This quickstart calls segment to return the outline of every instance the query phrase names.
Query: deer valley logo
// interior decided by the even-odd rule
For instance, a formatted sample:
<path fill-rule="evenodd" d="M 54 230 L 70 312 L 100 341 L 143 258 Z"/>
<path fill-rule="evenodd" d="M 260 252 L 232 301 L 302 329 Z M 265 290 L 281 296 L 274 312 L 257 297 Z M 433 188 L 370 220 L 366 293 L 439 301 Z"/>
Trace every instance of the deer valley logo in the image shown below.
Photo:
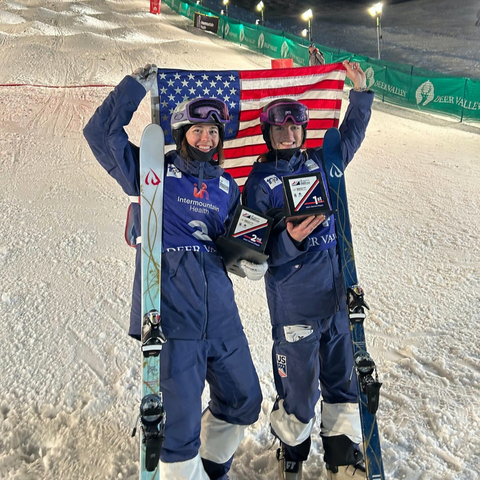
<path fill-rule="evenodd" d="M 281 56 L 282 58 L 286 58 L 288 56 L 289 52 L 288 44 L 285 40 L 282 44 L 281 49 Z"/>
<path fill-rule="evenodd" d="M 258 44 L 257 44 L 259 49 L 263 49 L 264 44 L 265 40 L 264 34 L 262 33 L 261 33 L 258 39 Z"/>
<path fill-rule="evenodd" d="M 202 183 L 202 186 L 200 190 L 198 189 L 198 185 L 196 184 L 194 184 L 194 193 L 193 191 L 194 197 L 203 199 L 205 195 L 205 199 L 209 200 L 209 195 L 207 191 L 207 185 L 204 183 Z"/>
<path fill-rule="evenodd" d="M 373 68 L 371 67 L 370 67 L 365 70 L 366 80 L 366 85 L 369 89 L 370 88 L 375 85 L 375 73 Z"/>
<path fill-rule="evenodd" d="M 416 101 L 418 106 L 424 106 L 434 100 L 434 87 L 433 83 L 428 80 L 420 85 L 416 91 L 415 95 Z"/>
<path fill-rule="evenodd" d="M 151 169 L 150 170 L 147 174 L 145 181 L 146 185 L 150 185 L 156 186 L 160 184 L 162 182 L 161 181 L 155 172 Z"/>
<path fill-rule="evenodd" d="M 240 42 L 243 42 L 245 38 L 245 35 L 244 28 L 241 28 L 240 31 L 239 38 Z"/>

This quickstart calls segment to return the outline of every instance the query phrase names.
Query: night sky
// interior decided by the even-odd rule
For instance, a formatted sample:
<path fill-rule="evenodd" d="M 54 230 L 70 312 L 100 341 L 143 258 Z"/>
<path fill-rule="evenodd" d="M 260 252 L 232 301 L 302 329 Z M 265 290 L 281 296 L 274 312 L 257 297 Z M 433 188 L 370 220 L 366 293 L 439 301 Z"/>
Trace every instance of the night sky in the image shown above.
<path fill-rule="evenodd" d="M 377 0 L 289 0 L 263 0 L 265 5 L 265 16 L 272 18 L 283 16 L 297 16 L 310 7 L 314 11 L 321 11 L 323 5 L 333 6 L 339 10 L 348 10 L 348 7 L 365 5 L 367 7 L 377 2 Z M 248 10 L 254 10 L 260 0 L 230 0 L 230 2 Z M 394 4 L 410 2 L 414 2 L 417 0 L 383 0 L 382 2 L 385 6 Z"/>

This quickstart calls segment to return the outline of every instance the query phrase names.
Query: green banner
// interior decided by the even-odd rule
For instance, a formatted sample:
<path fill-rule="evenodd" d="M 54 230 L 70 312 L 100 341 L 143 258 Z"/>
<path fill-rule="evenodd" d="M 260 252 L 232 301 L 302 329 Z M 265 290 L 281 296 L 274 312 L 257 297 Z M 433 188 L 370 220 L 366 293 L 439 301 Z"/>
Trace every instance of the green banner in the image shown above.
<path fill-rule="evenodd" d="M 472 121 L 480 121 L 480 80 L 466 79 L 465 84 L 465 93 L 463 97 L 463 101 L 462 105 L 463 109 L 462 116 L 461 120 Z"/>
<path fill-rule="evenodd" d="M 256 28 L 253 28 L 247 25 L 243 25 L 240 33 L 240 41 L 241 45 L 249 49 L 254 51 L 258 51 L 258 44 L 259 34 Z"/>
<path fill-rule="evenodd" d="M 243 25 L 236 23 L 231 22 L 225 19 L 224 22 L 225 27 L 224 28 L 223 38 L 229 41 L 237 43 L 241 43 L 240 38 L 241 31 L 243 34 Z"/>

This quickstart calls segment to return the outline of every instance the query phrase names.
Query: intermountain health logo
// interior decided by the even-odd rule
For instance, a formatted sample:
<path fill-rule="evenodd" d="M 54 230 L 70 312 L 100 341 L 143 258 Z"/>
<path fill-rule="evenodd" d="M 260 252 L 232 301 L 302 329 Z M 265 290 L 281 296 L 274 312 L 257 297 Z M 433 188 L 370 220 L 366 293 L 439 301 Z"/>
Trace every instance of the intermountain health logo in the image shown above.
<path fill-rule="evenodd" d="M 375 73 L 372 67 L 370 67 L 365 70 L 366 80 L 366 84 L 367 88 L 370 88 L 374 86 L 375 82 Z"/>
<path fill-rule="evenodd" d="M 200 190 L 198 190 L 198 185 L 196 184 L 194 184 L 194 197 L 203 199 L 205 195 L 206 200 L 210 199 L 209 198 L 209 195 L 207 191 L 207 185 L 204 183 L 202 183 L 202 186 Z"/>
<path fill-rule="evenodd" d="M 424 106 L 434 100 L 435 96 L 434 91 L 434 87 L 433 83 L 428 80 L 420 85 L 416 91 L 415 96 L 417 105 Z"/>
<path fill-rule="evenodd" d="M 287 58 L 288 54 L 289 54 L 289 50 L 288 45 L 286 41 L 284 41 L 281 48 L 281 57 L 283 58 Z"/>
<path fill-rule="evenodd" d="M 264 44 L 265 40 L 264 35 L 265 34 L 261 33 L 258 39 L 258 44 L 257 44 L 259 49 L 263 49 Z"/>
<path fill-rule="evenodd" d="M 239 38 L 240 42 L 243 42 L 245 38 L 245 35 L 244 30 L 242 27 L 240 31 Z"/>
<path fill-rule="evenodd" d="M 186 17 L 189 18 L 190 18 L 191 11 L 189 6 L 186 13 Z"/>
<path fill-rule="evenodd" d="M 229 25 L 230 24 L 226 23 L 225 28 L 225 36 L 228 36 L 230 29 Z"/>

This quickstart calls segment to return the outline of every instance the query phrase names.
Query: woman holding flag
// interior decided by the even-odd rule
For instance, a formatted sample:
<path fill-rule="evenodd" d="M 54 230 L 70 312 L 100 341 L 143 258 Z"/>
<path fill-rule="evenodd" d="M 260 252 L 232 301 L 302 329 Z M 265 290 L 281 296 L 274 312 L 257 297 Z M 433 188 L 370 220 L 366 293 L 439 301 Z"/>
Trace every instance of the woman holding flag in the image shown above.
<path fill-rule="evenodd" d="M 229 120 L 228 108 L 223 101 L 213 98 L 198 98 L 181 102 L 172 114 L 170 124 L 176 148 L 165 156 L 162 273 L 162 328 L 168 340 L 161 353 L 160 385 L 166 414 L 165 437 L 160 458 L 161 480 L 191 480 L 226 479 L 235 451 L 243 437 L 246 427 L 256 421 L 260 411 L 262 395 L 234 298 L 234 292 L 222 259 L 215 248 L 215 240 L 225 232 L 239 202 L 239 188 L 230 175 L 223 170 L 223 144 L 225 125 Z M 137 240 L 136 265 L 129 335 L 140 340 L 141 332 L 141 280 L 140 212 L 138 197 L 140 193 L 139 162 L 139 148 L 130 142 L 124 128 L 157 78 L 157 67 L 149 65 L 124 78 L 98 109 L 84 129 L 84 134 L 97 160 L 120 185 L 133 202 L 130 214 L 132 238 Z M 242 260 L 241 264 L 248 278 L 258 281 L 264 274 L 267 267 Z M 210 387 L 210 403 L 202 414 L 202 394 L 206 380 Z"/>
<path fill-rule="evenodd" d="M 333 216 L 309 216 L 299 223 L 285 222 L 274 229 L 267 246 L 269 268 L 265 278 L 274 342 L 272 356 L 277 397 L 270 418 L 273 433 L 281 442 L 276 456 L 279 461 L 279 478 L 297 480 L 301 478 L 303 462 L 307 460 L 311 443 L 311 434 L 315 419 L 315 407 L 320 397 L 319 382 L 323 396 L 321 426 L 321 433 L 329 479 L 366 478 L 363 457 L 359 447 L 361 432 L 355 381 L 351 380 L 353 360 L 344 288 L 339 265 Z M 322 165 L 322 148 L 301 150 L 306 140 L 309 115 L 307 107 L 298 101 L 286 98 L 272 101 L 264 107 L 260 120 L 262 133 L 268 149 L 255 163 L 243 190 L 243 204 L 267 215 L 283 217 L 284 202 L 282 177 L 320 171 L 325 184 L 326 178 Z M 344 166 L 348 165 L 363 141 L 369 121 L 374 94 L 366 89 L 366 77 L 359 64 L 345 61 L 346 75 L 355 84 L 350 94 L 350 103 L 340 128 Z"/>

